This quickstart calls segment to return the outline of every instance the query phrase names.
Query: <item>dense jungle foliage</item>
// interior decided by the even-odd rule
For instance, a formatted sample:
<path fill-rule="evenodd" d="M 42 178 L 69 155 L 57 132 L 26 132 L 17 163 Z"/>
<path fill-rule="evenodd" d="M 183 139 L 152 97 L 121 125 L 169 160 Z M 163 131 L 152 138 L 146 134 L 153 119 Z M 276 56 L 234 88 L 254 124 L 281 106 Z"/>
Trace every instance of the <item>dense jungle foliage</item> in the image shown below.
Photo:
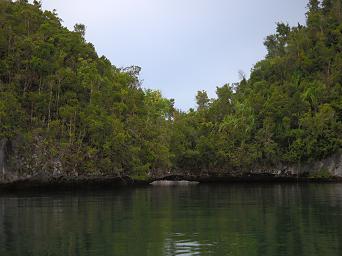
<path fill-rule="evenodd" d="M 249 79 L 243 77 L 239 83 L 217 87 L 217 99 L 209 99 L 205 91 L 199 91 L 196 97 L 198 109 L 185 112 L 174 109 L 174 100 L 164 99 L 159 91 L 142 89 L 139 79 L 139 67 L 134 66 L 123 69 L 116 68 L 104 57 L 98 57 L 93 45 L 84 40 L 85 26 L 77 23 L 73 32 L 62 26 L 56 13 L 42 10 L 40 2 L 36 1 L 32 4 L 22 0 L 16 2 L 0 0 L 0 138 L 20 138 L 24 142 L 23 152 L 35 152 L 38 147 L 42 153 L 35 157 L 48 169 L 54 169 L 48 164 L 58 160 L 66 171 L 90 174 L 104 173 L 137 177 L 144 177 L 149 173 L 159 170 L 178 170 L 197 172 L 244 170 L 266 165 L 295 164 L 329 156 L 342 146 L 342 0 L 309 0 L 306 25 L 292 27 L 284 23 L 278 23 L 276 33 L 267 37 L 265 42 L 268 52 L 266 57 L 254 66 Z"/>

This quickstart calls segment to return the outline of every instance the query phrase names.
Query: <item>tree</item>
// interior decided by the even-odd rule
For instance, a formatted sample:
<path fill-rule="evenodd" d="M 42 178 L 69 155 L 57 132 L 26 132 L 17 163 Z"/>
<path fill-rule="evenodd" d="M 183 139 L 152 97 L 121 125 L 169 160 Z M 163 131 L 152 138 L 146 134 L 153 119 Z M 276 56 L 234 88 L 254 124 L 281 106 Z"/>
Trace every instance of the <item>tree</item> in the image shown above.
<path fill-rule="evenodd" d="M 83 24 L 78 23 L 74 25 L 74 30 L 77 34 L 78 33 L 83 37 L 85 36 L 86 28 L 84 24 Z"/>
<path fill-rule="evenodd" d="M 196 97 L 196 101 L 198 110 L 204 110 L 208 108 L 209 107 L 209 103 L 210 101 L 208 97 L 207 92 L 203 90 L 204 91 L 198 91 Z"/>

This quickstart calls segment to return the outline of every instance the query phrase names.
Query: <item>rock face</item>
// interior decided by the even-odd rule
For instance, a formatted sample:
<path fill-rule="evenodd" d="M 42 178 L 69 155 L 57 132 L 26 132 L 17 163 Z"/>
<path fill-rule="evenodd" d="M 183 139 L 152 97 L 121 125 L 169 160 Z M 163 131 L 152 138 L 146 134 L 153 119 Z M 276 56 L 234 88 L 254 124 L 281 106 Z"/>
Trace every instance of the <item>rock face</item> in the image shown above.
<path fill-rule="evenodd" d="M 0 184 L 3 183 L 8 183 L 17 180 L 21 178 L 17 173 L 17 172 L 10 163 L 10 158 L 12 154 L 13 156 L 11 141 L 5 138 L 4 139 L 0 139 Z"/>
<path fill-rule="evenodd" d="M 5 151 L 6 149 L 7 139 L 1 139 L 0 142 L 0 173 L 2 177 L 4 177 L 6 172 L 5 159 L 5 155 L 6 155 Z"/>
<path fill-rule="evenodd" d="M 163 173 L 159 173 L 152 178 L 155 180 L 180 180 L 184 179 L 187 180 L 204 182 L 249 181 L 297 181 L 318 180 L 342 181 L 342 150 L 339 151 L 327 158 L 326 159 L 293 165 L 280 165 L 271 167 L 267 166 L 257 167 L 247 170 L 241 170 L 213 172 L 209 172 L 194 174 L 187 172 L 181 171 L 170 173 L 171 172 Z"/>
<path fill-rule="evenodd" d="M 11 153 L 11 144 L 9 140 L 5 138 L 4 139 L 0 139 L 0 181 L 4 180 L 6 177 L 11 176 L 11 173 L 8 166 L 9 164 L 9 156 Z"/>
<path fill-rule="evenodd" d="M 0 185 L 6 185 L 16 183 L 29 183 L 33 181 L 41 184 L 58 183 L 67 183 L 71 184 L 84 182 L 90 183 L 96 180 L 100 183 L 106 183 L 119 180 L 119 183 L 140 183 L 129 178 L 124 181 L 122 177 L 109 174 L 84 175 L 79 175 L 77 170 L 70 171 L 58 158 L 46 158 L 46 148 L 40 147 L 38 144 L 31 150 L 22 146 L 22 141 L 19 137 L 11 141 L 7 139 L 0 139 Z M 216 181 L 244 181 L 281 180 L 298 178 L 305 179 L 323 179 L 342 180 L 342 150 L 340 150 L 326 159 L 290 166 L 280 165 L 276 167 L 256 167 L 250 170 L 236 170 L 233 172 L 229 171 L 216 173 L 210 172 L 195 175 L 183 170 L 177 172 L 174 171 L 155 173 L 155 175 L 150 174 L 145 180 L 140 182 L 146 184 L 153 182 L 152 185 L 165 186 L 193 185 L 197 182 Z"/>
<path fill-rule="evenodd" d="M 342 151 L 340 151 L 325 159 L 306 164 L 302 166 L 296 166 L 288 169 L 291 173 L 295 174 L 299 173 L 300 175 L 307 174 L 315 176 L 315 174 L 323 173 L 327 173 L 334 177 L 337 177 L 342 178 Z"/>
<path fill-rule="evenodd" d="M 284 176 L 285 177 L 293 176 L 318 178 L 322 176 L 322 178 L 329 177 L 342 178 L 342 150 L 339 151 L 327 158 L 322 160 L 313 161 L 311 162 L 288 166 L 280 166 L 273 168 L 260 168 L 256 170 L 253 170 L 249 173 L 258 174 L 268 174 L 280 177 Z"/>

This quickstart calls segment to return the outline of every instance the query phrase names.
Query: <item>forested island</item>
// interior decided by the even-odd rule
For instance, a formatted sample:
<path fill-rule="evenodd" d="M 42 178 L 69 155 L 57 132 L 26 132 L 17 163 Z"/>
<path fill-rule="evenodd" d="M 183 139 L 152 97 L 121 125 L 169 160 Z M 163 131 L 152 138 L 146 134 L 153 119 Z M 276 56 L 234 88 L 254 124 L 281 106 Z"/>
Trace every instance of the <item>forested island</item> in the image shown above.
<path fill-rule="evenodd" d="M 342 65 L 342 0 L 309 0 L 306 25 L 291 27 L 285 23 L 278 23 L 275 34 L 268 36 L 264 43 L 267 49 L 267 56 L 255 65 L 249 77 L 242 77 L 240 82 L 217 87 L 215 99 L 210 99 L 205 91 L 199 91 L 196 96 L 197 108 L 185 112 L 175 108 L 173 99 L 164 98 L 159 90 L 144 89 L 139 78 L 140 67 L 116 68 L 105 56 L 98 56 L 93 45 L 85 40 L 85 25 L 76 23 L 73 32 L 62 26 L 62 22 L 55 12 L 44 11 L 39 0 L 31 4 L 24 0 L 16 1 L 0 0 L 0 181 L 5 183 L 36 178 L 57 179 L 63 177 L 75 178 L 108 177 L 129 178 L 133 180 L 151 180 L 166 176 L 201 177 L 228 176 L 241 177 L 255 173 L 291 177 L 329 178 L 335 176 L 342 176 Z"/>

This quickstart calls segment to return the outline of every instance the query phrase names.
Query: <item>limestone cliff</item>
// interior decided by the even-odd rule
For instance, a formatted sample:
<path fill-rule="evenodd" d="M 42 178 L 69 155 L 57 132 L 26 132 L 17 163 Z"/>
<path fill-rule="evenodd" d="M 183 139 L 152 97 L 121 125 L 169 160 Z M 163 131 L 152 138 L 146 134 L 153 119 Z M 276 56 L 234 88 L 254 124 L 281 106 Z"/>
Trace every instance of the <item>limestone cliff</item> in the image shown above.
<path fill-rule="evenodd" d="M 134 181 L 128 177 L 123 178 L 116 175 L 98 173 L 86 174 L 82 174 L 82 170 L 69 170 L 65 163 L 61 162 L 57 157 L 52 158 L 48 156 L 48 149 L 38 144 L 26 148 L 19 137 L 12 141 L 5 139 L 0 140 L 0 184 L 10 184 L 20 182 L 25 182 L 38 181 L 42 183 L 57 182 L 57 183 L 66 181 L 69 183 L 87 181 L 95 179 L 103 183 L 106 179 L 110 180 L 123 179 L 130 181 Z M 244 179 L 248 179 L 248 177 L 258 177 L 258 179 L 266 176 L 270 179 L 274 178 L 278 180 L 284 178 L 319 179 L 342 180 L 342 149 L 326 159 L 314 161 L 289 166 L 281 165 L 274 167 L 256 167 L 250 170 L 240 170 L 221 172 L 209 172 L 205 174 L 193 174 L 182 171 L 166 172 L 168 173 L 150 174 L 146 179 L 146 183 L 156 180 L 165 179 L 169 177 L 175 177 L 181 179 L 204 181 L 209 180 L 218 180 L 231 177 L 235 180 Z"/>

